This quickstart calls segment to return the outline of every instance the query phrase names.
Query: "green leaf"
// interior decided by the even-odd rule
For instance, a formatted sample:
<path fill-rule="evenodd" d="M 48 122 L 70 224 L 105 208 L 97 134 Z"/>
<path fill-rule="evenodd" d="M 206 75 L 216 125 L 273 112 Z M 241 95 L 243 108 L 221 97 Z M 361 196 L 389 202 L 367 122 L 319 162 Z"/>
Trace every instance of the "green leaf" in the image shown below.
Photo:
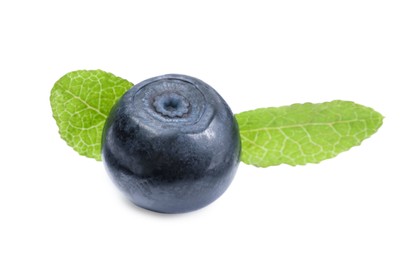
<path fill-rule="evenodd" d="M 78 70 L 66 74 L 56 82 L 51 91 L 50 101 L 54 117 L 59 128 L 59 132 L 61 136 L 67 143 L 71 147 L 80 154 L 97 160 L 101 160 L 101 142 L 103 126 L 111 109 L 116 102 L 133 84 L 110 73 L 99 70 Z"/>
<path fill-rule="evenodd" d="M 309 163 L 317 163 L 326 159 L 334 157 L 340 153 L 360 144 L 364 140 L 376 132 L 383 122 L 383 116 L 372 109 L 352 102 L 336 100 L 331 102 L 316 104 L 309 103 L 273 108 L 264 108 L 243 112 L 236 115 L 240 130 L 242 145 L 242 162 L 259 167 L 265 167 L 282 164 L 297 165 L 303 165 Z"/>

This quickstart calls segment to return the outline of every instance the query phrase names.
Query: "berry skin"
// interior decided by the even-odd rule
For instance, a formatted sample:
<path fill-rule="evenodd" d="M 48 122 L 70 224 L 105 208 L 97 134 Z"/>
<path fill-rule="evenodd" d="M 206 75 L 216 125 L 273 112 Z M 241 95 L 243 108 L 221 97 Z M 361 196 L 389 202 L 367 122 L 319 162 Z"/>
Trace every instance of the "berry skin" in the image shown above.
<path fill-rule="evenodd" d="M 240 161 L 241 146 L 238 125 L 230 108 L 217 92 L 201 80 L 183 75 L 169 74 L 148 79 L 136 85 L 127 91 L 111 111 L 104 128 L 102 142 L 102 158 L 106 168 L 113 181 L 127 196 L 137 206 L 161 213 L 181 213 L 196 210 L 210 204 L 223 194 L 232 181 Z"/>

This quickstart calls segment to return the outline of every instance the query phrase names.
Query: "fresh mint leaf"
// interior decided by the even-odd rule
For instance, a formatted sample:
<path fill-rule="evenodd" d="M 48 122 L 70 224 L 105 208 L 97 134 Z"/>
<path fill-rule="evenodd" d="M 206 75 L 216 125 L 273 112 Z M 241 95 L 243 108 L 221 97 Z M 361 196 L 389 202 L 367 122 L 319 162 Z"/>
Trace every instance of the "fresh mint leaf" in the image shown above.
<path fill-rule="evenodd" d="M 364 140 L 376 132 L 382 124 L 383 116 L 372 109 L 352 102 L 336 100 L 331 102 L 316 104 L 308 103 L 272 108 L 264 108 L 243 112 L 236 115 L 240 130 L 242 145 L 242 162 L 259 167 L 265 167 L 282 164 L 297 165 L 303 165 L 309 163 L 317 163 L 326 159 L 334 157 L 340 153 L 360 144 Z"/>
<path fill-rule="evenodd" d="M 103 126 L 111 109 L 116 102 L 133 84 L 125 80 L 110 73 L 99 70 L 79 70 L 68 73 L 59 79 L 54 85 L 51 91 L 50 99 L 53 115 L 59 128 L 59 132 L 61 136 L 67 143 L 70 146 L 81 155 L 96 159 L 101 161 L 101 142 Z"/>

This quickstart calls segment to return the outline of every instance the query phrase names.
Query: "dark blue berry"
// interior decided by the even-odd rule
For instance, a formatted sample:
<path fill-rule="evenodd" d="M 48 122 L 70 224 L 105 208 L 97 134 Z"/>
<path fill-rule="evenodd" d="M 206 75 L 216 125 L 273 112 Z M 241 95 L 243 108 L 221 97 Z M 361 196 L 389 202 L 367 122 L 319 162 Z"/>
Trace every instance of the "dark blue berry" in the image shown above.
<path fill-rule="evenodd" d="M 168 213 L 178 213 L 192 211 L 206 206 L 223 194 L 233 179 L 240 160 L 240 141 L 238 125 L 228 105 L 214 89 L 200 80 L 188 76 L 172 74 L 151 78 L 136 85 L 127 91 L 111 111 L 103 132 L 102 157 L 108 172 L 116 185 L 123 191 L 134 204 L 153 211 Z"/>

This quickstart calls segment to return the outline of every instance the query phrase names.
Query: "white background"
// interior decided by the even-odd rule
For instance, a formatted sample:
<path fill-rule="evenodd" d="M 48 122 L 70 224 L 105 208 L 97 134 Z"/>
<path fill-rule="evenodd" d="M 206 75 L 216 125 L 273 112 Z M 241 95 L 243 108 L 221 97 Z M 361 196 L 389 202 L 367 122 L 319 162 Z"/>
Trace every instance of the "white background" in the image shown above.
<path fill-rule="evenodd" d="M 419 1 L 354 0 L 347 1 L 46 1 L 0 1 L 0 8 L 0 114 L 0 259 L 323 259 L 419 259 L 419 238 L 418 95 L 416 91 L 419 83 Z M 360 146 L 320 164 L 296 167 L 282 166 L 261 169 L 241 164 L 232 186 L 218 201 L 203 209 L 189 214 L 161 215 L 136 208 L 126 201 L 110 181 L 101 163 L 79 156 L 60 137 L 49 106 L 49 93 L 56 80 L 66 73 L 78 69 L 103 69 L 136 83 L 150 77 L 168 73 L 182 73 L 197 77 L 212 85 L 225 99 L 236 113 L 258 107 L 287 105 L 302 102 L 321 102 L 336 99 L 350 100 L 374 108 L 386 117 L 382 128 Z"/>

